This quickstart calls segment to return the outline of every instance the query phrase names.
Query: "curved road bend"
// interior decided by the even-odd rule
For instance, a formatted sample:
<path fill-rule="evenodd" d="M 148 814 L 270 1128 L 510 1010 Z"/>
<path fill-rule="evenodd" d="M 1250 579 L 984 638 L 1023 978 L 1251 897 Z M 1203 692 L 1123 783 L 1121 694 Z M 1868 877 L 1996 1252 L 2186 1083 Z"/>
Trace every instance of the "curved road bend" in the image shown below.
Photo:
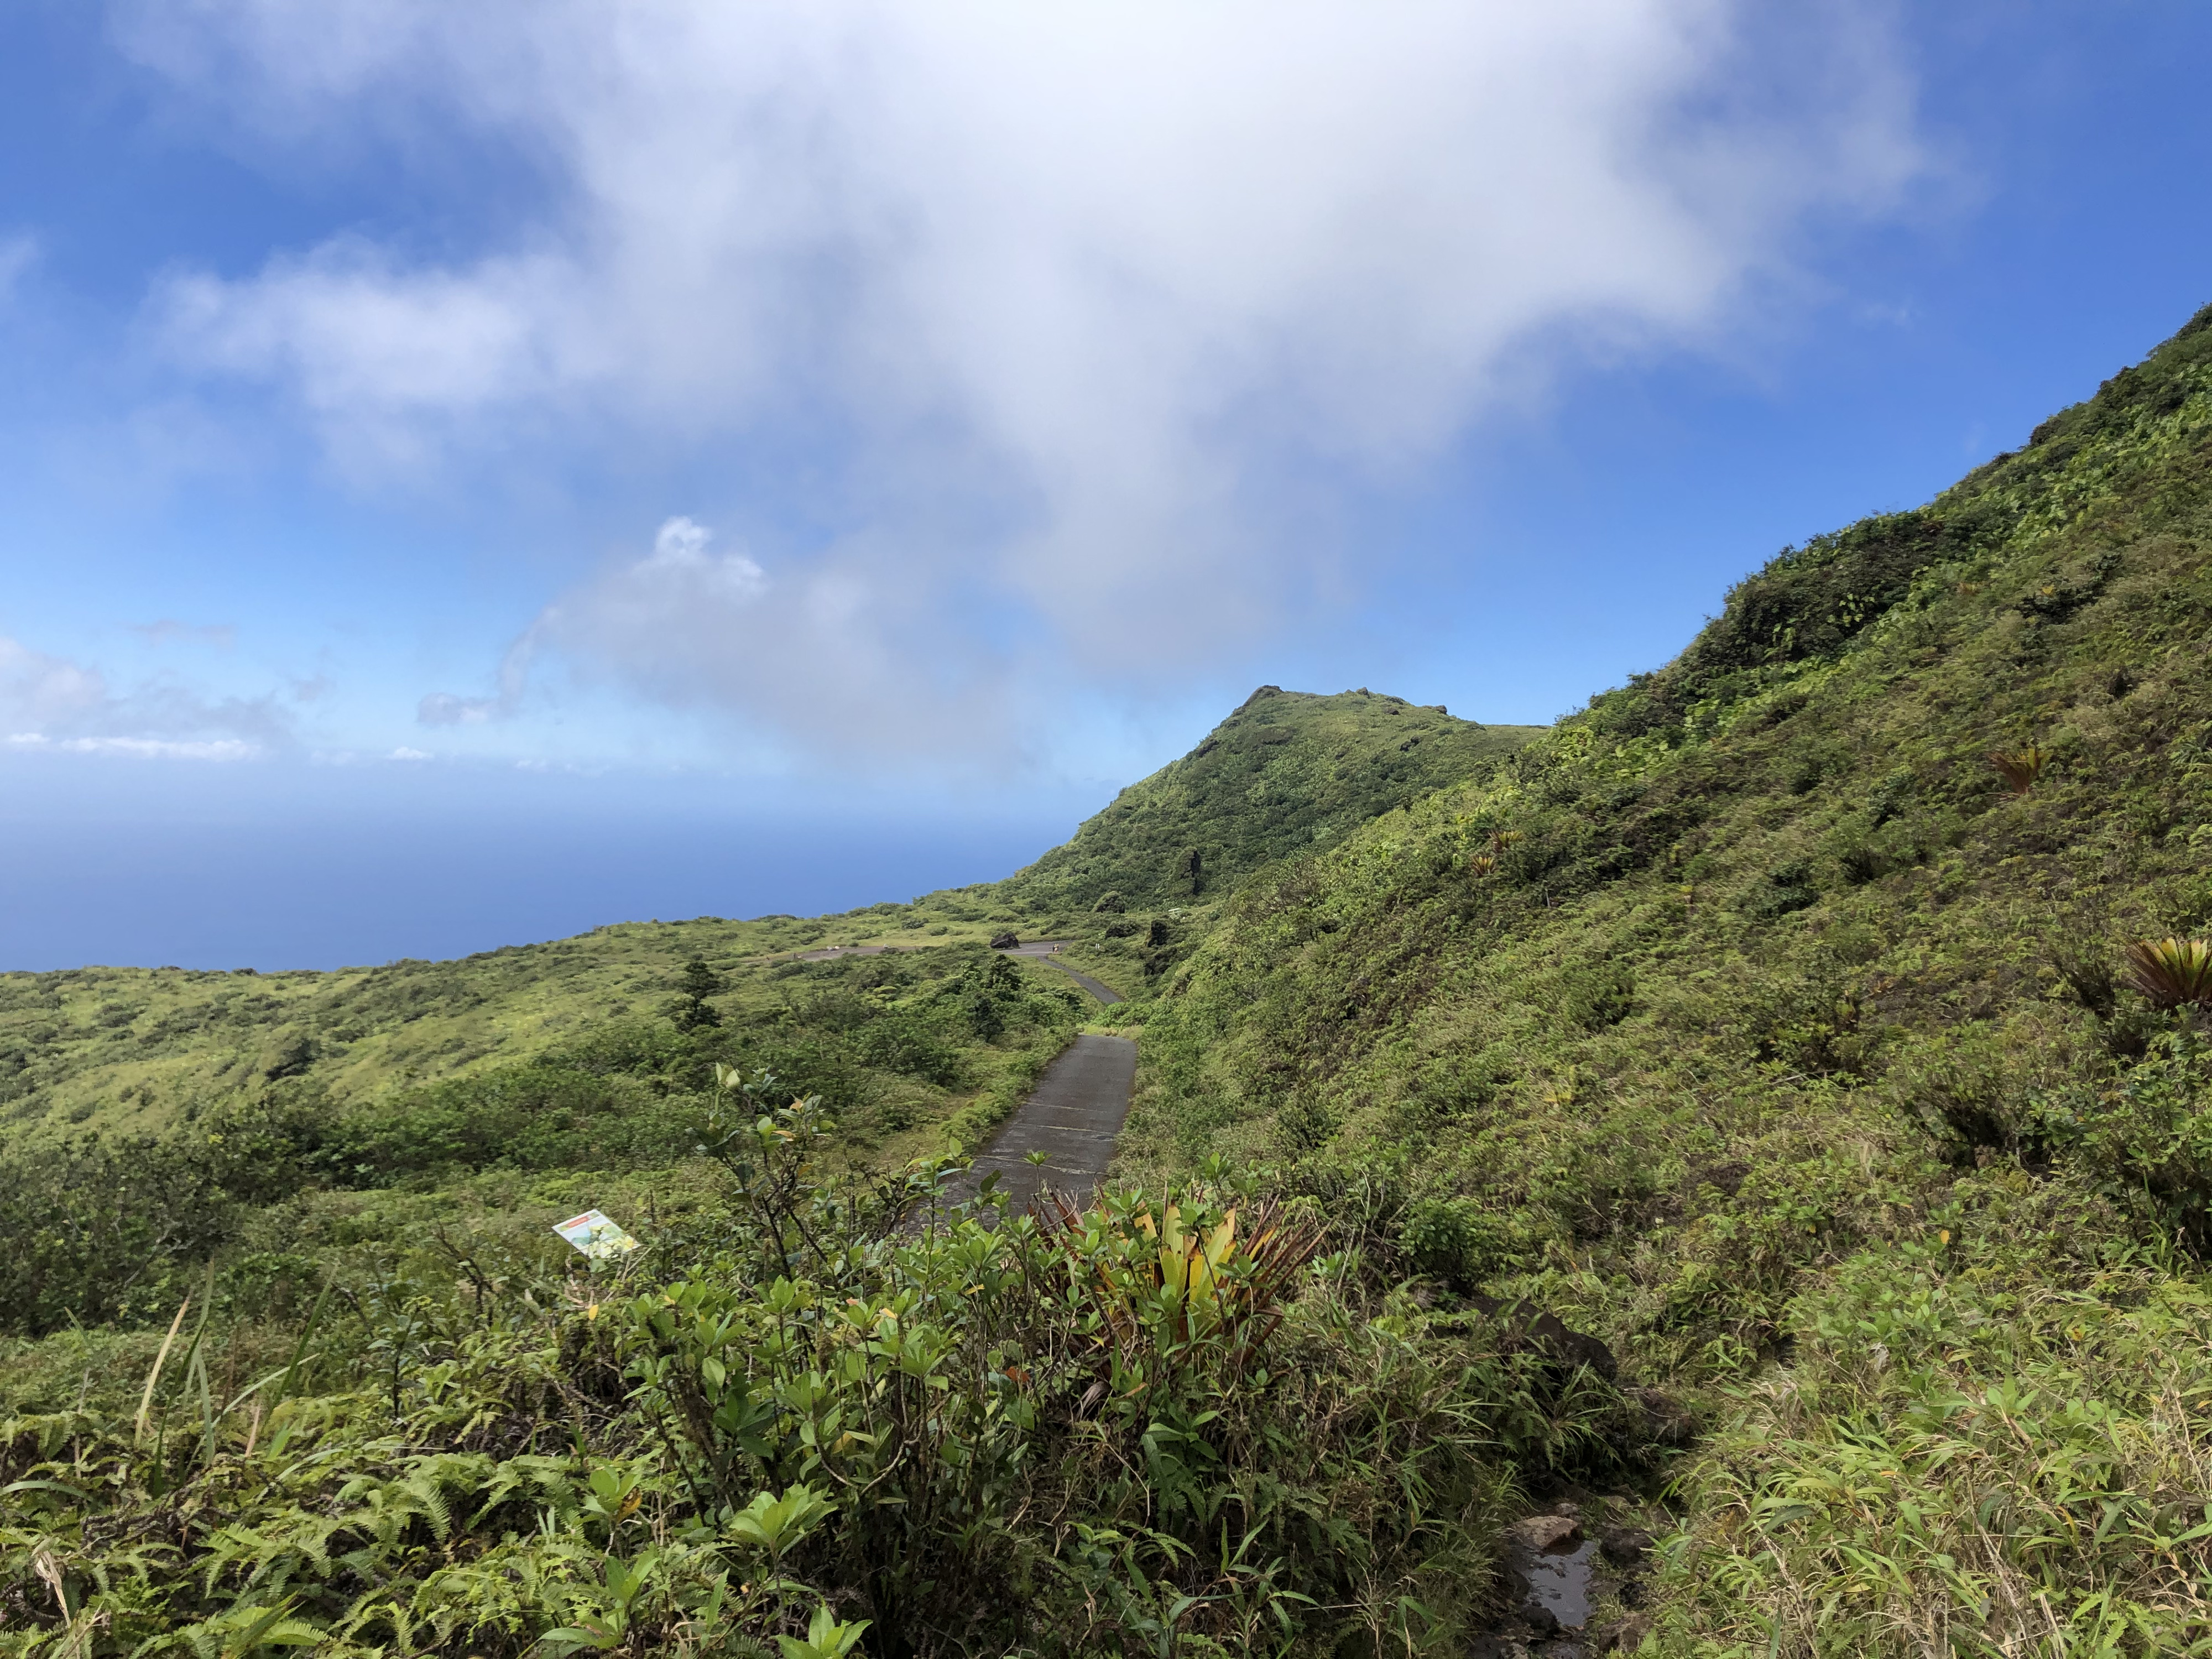
<path fill-rule="evenodd" d="M 945 1197 L 955 1202 L 972 1198 L 983 1177 L 995 1172 L 1011 1200 L 1008 1213 L 1021 1213 L 1047 1186 L 1089 1198 L 1102 1182 L 1128 1108 L 1137 1060 L 1137 1042 L 1120 1036 L 1080 1035 L 1048 1067 L 1036 1088 L 986 1145 L 968 1173 L 947 1186 Z M 1042 1165 L 1032 1165 L 1025 1155 L 1040 1150 L 1047 1155 Z"/>
<path fill-rule="evenodd" d="M 1125 1000 L 1121 994 L 1095 978 L 1073 969 L 1057 959 L 1056 953 L 1067 941 L 1055 940 L 1036 940 L 1000 951 L 1000 954 L 1042 961 L 1067 975 L 1105 1005 L 1111 1006 Z"/>

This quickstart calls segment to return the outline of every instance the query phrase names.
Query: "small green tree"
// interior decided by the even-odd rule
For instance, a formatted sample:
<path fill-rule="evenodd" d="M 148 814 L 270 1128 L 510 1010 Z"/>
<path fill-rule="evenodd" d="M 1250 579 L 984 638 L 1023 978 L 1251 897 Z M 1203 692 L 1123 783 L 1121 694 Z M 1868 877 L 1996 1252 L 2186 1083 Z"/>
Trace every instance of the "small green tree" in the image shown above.
<path fill-rule="evenodd" d="M 724 979 L 704 961 L 696 957 L 685 963 L 678 986 L 678 1000 L 672 1017 L 678 1029 L 688 1031 L 720 1026 L 720 1016 L 707 1000 L 724 989 Z"/>

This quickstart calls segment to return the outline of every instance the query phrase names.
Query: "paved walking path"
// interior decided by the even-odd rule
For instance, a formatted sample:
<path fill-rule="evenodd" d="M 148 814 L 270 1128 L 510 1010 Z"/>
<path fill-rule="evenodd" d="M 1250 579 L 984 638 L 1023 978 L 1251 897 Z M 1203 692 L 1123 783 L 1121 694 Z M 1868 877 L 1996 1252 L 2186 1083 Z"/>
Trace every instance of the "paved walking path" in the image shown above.
<path fill-rule="evenodd" d="M 1137 1059 L 1137 1043 L 1126 1037 L 1084 1034 L 1054 1060 L 1035 1089 L 987 1144 L 968 1173 L 946 1185 L 944 1197 L 953 1203 L 972 1198 L 984 1176 L 995 1172 L 1010 1200 L 1008 1213 L 1020 1213 L 1047 1188 L 1089 1197 L 1102 1183 L 1128 1107 Z M 1000 952 L 1046 963 L 1068 975 L 1105 1006 L 1125 1000 L 1108 985 L 1055 959 L 1066 940 L 1030 940 Z M 838 946 L 803 953 L 801 959 L 816 960 L 915 947 Z M 1046 1154 L 1042 1164 L 1031 1164 L 1027 1155 L 1036 1151 Z"/>
<path fill-rule="evenodd" d="M 1047 957 L 1048 963 L 1071 977 L 1103 1003 L 1110 1006 L 1122 1002 L 1124 999 L 1109 987 L 1095 978 L 1077 970 L 1058 961 Z"/>
<path fill-rule="evenodd" d="M 1128 1108 L 1137 1058 L 1137 1042 L 1126 1037 L 1084 1034 L 1054 1061 L 1030 1095 L 987 1144 L 968 1174 L 947 1186 L 946 1197 L 955 1201 L 971 1198 L 984 1176 L 995 1172 L 1012 1200 L 1008 1213 L 1020 1213 L 1047 1186 L 1088 1198 L 1102 1182 Z M 1031 1165 L 1025 1155 L 1037 1150 L 1048 1155 L 1042 1165 Z"/>

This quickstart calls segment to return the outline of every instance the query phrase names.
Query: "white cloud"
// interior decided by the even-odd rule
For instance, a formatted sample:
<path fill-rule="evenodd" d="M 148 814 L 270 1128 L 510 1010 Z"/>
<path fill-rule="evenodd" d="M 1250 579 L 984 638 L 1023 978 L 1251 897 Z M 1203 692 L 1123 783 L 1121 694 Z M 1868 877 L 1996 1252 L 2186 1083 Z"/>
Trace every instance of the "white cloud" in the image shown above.
<path fill-rule="evenodd" d="M 255 759 L 264 752 L 260 744 L 234 739 L 177 740 L 123 737 L 52 738 L 41 733 L 17 733 L 8 738 L 9 744 L 15 749 L 145 759 L 173 759 L 227 762 Z"/>
<path fill-rule="evenodd" d="M 252 759 L 289 743 L 289 731 L 270 699 L 207 699 L 185 686 L 160 680 L 118 694 L 99 670 L 37 651 L 12 639 L 0 636 L 0 728 L 12 728 L 6 743 L 13 750 L 143 758 L 227 761 Z"/>
<path fill-rule="evenodd" d="M 851 528 L 790 572 L 667 549 L 562 601 L 505 668 L 498 696 L 426 702 L 433 723 L 484 721 L 507 711 L 549 639 L 677 700 L 724 697 L 812 732 L 830 721 L 770 672 L 802 656 L 957 714 L 989 684 L 1049 660 L 1067 672 L 1137 678 L 1255 640 L 1310 612 L 1325 579 L 1327 503 L 1419 466 L 1486 411 L 1536 386 L 1563 349 L 1615 351 L 1705 341 L 1751 286 L 1784 270 L 1808 217 L 1881 211 L 1920 168 L 1905 82 L 1863 9 L 1760 11 L 1725 0 L 1558 0 L 1550 4 L 1252 0 L 1009 7 L 971 0 L 773 0 L 729 7 L 672 0 L 198 0 L 132 9 L 132 50 L 238 111 L 264 143 L 296 148 L 401 131 L 398 153 L 434 159 L 461 143 L 506 146 L 556 184 L 501 245 L 443 260 L 349 236 L 279 256 L 252 276 L 179 276 L 161 297 L 167 338 L 189 362 L 288 387 L 342 464 L 368 478 L 455 465 L 514 446 L 683 445 L 709 457 L 774 438 L 797 412 L 843 434 L 823 465 L 822 516 Z M 775 637 L 707 638 L 733 618 L 769 623 Z"/>
<path fill-rule="evenodd" d="M 478 725 L 521 714 L 534 667 L 552 658 L 586 681 L 609 681 L 664 706 L 690 709 L 745 708 L 781 732 L 886 757 L 1006 751 L 1017 738 L 1006 702 L 1006 679 L 954 645 L 933 655 L 927 637 L 933 597 L 914 584 L 884 580 L 886 571 L 831 556 L 778 583 L 742 551 L 713 552 L 711 531 L 679 516 L 662 525 L 647 555 L 611 568 L 547 606 L 504 655 L 495 695 L 479 698 L 439 692 L 422 698 L 417 717 L 428 726 Z"/>
<path fill-rule="evenodd" d="M 111 702 L 105 681 L 97 672 L 32 649 L 10 638 L 0 637 L 0 718 L 10 724 L 24 723 L 74 725 L 102 715 Z"/>

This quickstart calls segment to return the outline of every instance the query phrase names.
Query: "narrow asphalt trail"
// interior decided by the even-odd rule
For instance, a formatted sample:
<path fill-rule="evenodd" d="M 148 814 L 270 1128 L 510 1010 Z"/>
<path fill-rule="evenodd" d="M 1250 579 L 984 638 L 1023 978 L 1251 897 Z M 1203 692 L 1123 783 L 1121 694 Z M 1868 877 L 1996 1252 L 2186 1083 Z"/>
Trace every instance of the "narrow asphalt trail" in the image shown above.
<path fill-rule="evenodd" d="M 1105 1005 L 1119 1004 L 1125 1000 L 1121 995 L 1101 981 L 1049 957 L 1044 957 L 1050 965 L 1067 975 Z"/>
<path fill-rule="evenodd" d="M 953 1202 L 973 1198 L 983 1177 L 995 1172 L 1010 1200 L 1008 1214 L 1020 1213 L 1048 1187 L 1088 1198 L 1103 1181 L 1129 1104 L 1139 1048 L 1133 1039 L 1101 1035 L 1082 1035 L 1051 1064 L 1034 1091 L 985 1146 L 967 1174 L 947 1186 L 945 1196 Z M 1041 1164 L 1030 1164 L 1026 1155 L 1040 1150 L 1047 1155 Z"/>
<path fill-rule="evenodd" d="M 1129 1105 L 1138 1053 L 1135 1041 L 1118 1036 L 1083 1034 L 1053 1061 L 1036 1087 L 976 1157 L 970 1170 L 943 1188 L 945 1201 L 959 1202 L 973 1198 L 985 1177 L 995 1172 L 1009 1200 L 1008 1213 L 1020 1214 L 1047 1188 L 1090 1197 L 1103 1182 Z M 1046 963 L 1068 975 L 1105 1006 L 1121 1003 L 1121 995 L 1098 980 L 1055 959 L 1064 940 L 1030 940 L 1000 953 Z M 846 946 L 802 953 L 804 960 L 884 953 L 884 946 Z M 1028 1155 L 1042 1152 L 1042 1162 L 1032 1164 Z"/>

